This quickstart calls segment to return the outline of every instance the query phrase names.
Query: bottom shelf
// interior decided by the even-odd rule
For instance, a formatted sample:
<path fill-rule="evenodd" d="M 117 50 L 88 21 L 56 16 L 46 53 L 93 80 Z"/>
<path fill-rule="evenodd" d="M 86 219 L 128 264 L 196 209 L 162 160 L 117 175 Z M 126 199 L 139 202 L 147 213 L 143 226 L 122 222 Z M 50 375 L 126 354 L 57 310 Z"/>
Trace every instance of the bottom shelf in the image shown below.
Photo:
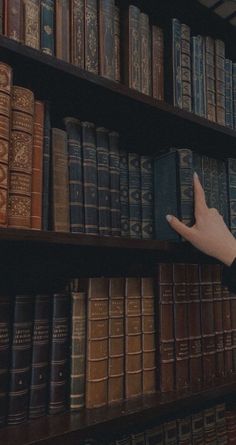
<path fill-rule="evenodd" d="M 99 433 L 107 434 L 115 430 L 119 431 L 126 430 L 134 424 L 144 423 L 150 421 L 166 416 L 170 416 L 187 410 L 193 410 L 203 405 L 231 395 L 236 391 L 236 377 L 235 375 L 223 380 L 216 381 L 214 386 L 203 388 L 199 391 L 195 392 L 191 391 L 179 393 L 175 392 L 167 393 L 157 393 L 140 397 L 117 404 L 97 409 L 87 410 L 85 409 L 77 413 L 68 413 L 52 416 L 46 416 L 39 419 L 16 426 L 3 428 L 0 432 L 0 445 L 79 445 L 80 440 L 93 436 Z"/>

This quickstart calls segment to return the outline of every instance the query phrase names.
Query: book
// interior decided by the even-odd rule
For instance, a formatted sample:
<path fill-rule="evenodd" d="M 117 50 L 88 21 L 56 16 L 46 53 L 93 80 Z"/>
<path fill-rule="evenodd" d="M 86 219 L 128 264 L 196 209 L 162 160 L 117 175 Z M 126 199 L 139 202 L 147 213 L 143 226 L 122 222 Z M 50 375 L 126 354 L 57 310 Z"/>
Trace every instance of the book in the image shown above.
<path fill-rule="evenodd" d="M 229 203 L 229 226 L 232 234 L 236 237 L 236 160 L 232 158 L 228 158 L 227 161 L 227 179 Z"/>
<path fill-rule="evenodd" d="M 142 331 L 143 371 L 142 376 L 143 380 L 142 385 L 143 393 L 151 393 L 156 391 L 157 375 L 157 368 L 156 345 L 156 323 L 157 319 L 156 315 L 155 306 L 154 279 L 151 277 L 142 277 L 141 280 L 142 311 Z"/>
<path fill-rule="evenodd" d="M 23 0 L 23 12 L 24 30 L 24 34 L 23 39 L 25 44 L 31 47 L 36 49 L 40 49 L 40 0 Z"/>
<path fill-rule="evenodd" d="M 11 296 L 1 296 L 0 299 L 0 426 L 4 426 L 6 422 L 7 414 L 8 387 L 9 371 L 11 348 L 12 322 L 12 312 L 13 308 Z"/>
<path fill-rule="evenodd" d="M 49 212 L 50 180 L 49 182 L 51 167 L 51 125 L 50 110 L 50 106 L 49 102 L 45 102 L 44 123 L 44 128 L 43 151 L 43 184 L 42 207 L 42 226 L 43 230 L 49 230 Z"/>
<path fill-rule="evenodd" d="M 216 121 L 216 97 L 215 74 L 215 43 L 213 38 L 209 36 L 205 36 L 205 65 L 206 95 L 206 117 L 211 121 Z"/>
<path fill-rule="evenodd" d="M 236 311 L 235 313 L 236 307 L 236 294 L 231 292 L 230 295 L 230 309 L 231 319 L 232 337 L 232 350 L 233 368 L 234 373 L 236 370 Z"/>
<path fill-rule="evenodd" d="M 232 66 L 232 62 L 231 60 L 226 58 L 225 61 L 225 125 L 228 127 L 232 128 L 234 127 L 233 118 L 233 86 L 232 82 L 233 78 Z"/>
<path fill-rule="evenodd" d="M 140 68 L 141 74 L 140 72 L 141 82 L 141 92 L 148 95 L 151 95 L 151 36 L 150 31 L 149 16 L 141 11 L 140 16 L 140 53 L 141 51 L 140 58 Z"/>
<path fill-rule="evenodd" d="M 182 108 L 182 83 L 181 60 L 181 22 L 176 18 L 171 19 L 171 29 L 164 33 L 165 39 L 165 73 L 166 79 L 168 79 L 165 83 L 165 96 L 168 102 L 173 104 L 175 106 Z"/>
<path fill-rule="evenodd" d="M 120 169 L 119 146 L 119 133 L 113 131 L 109 133 L 109 161 L 110 183 L 110 207 L 111 229 L 111 236 L 121 236 L 121 217 L 120 194 Z"/>
<path fill-rule="evenodd" d="M 181 26 L 181 70 L 182 92 L 182 108 L 187 111 L 192 112 L 192 92 L 191 71 L 191 49 L 190 45 L 191 41 L 191 34 L 190 27 L 187 25 L 182 23 Z"/>
<path fill-rule="evenodd" d="M 23 41 L 22 40 L 23 18 L 23 14 L 22 1 L 20 0 L 7 0 L 7 2 L 5 2 L 4 9 L 4 32 L 6 36 L 10 38 L 19 42 Z"/>
<path fill-rule="evenodd" d="M 233 100 L 233 115 L 234 129 L 236 129 L 236 63 L 233 63 L 232 66 L 232 72 L 233 88 L 232 92 Z"/>
<path fill-rule="evenodd" d="M 103 127 L 97 127 L 96 130 L 96 141 L 97 163 L 97 173 L 98 195 L 98 219 L 99 235 L 111 235 L 111 218 L 110 205 L 111 201 L 110 184 L 109 159 L 109 141 L 108 130 Z"/>
<path fill-rule="evenodd" d="M 98 9 L 97 0 L 85 0 L 85 16 L 84 20 L 85 34 L 84 41 L 85 47 L 84 49 L 85 53 L 84 57 L 85 61 L 85 69 L 98 75 L 98 68 L 99 64 L 98 55 Z"/>
<path fill-rule="evenodd" d="M 129 218 L 130 238 L 141 238 L 142 233 L 141 210 L 141 180 L 140 159 L 140 155 L 136 153 L 128 153 L 128 161 L 129 195 Z"/>
<path fill-rule="evenodd" d="M 212 408 L 205 409 L 203 412 L 204 426 L 204 436 L 206 443 L 217 443 L 216 430 L 215 415 L 215 411 L 214 407 L 210 407 Z"/>
<path fill-rule="evenodd" d="M 41 0 L 41 15 L 40 19 L 41 27 L 41 34 L 40 38 L 41 44 L 41 51 L 49 55 L 54 55 L 55 48 L 54 47 L 55 44 L 54 39 L 54 31 L 55 33 L 54 24 L 54 15 L 55 11 L 54 0 Z"/>
<path fill-rule="evenodd" d="M 164 100 L 164 34 L 163 29 L 156 25 L 152 25 L 151 29 L 152 37 L 152 93 L 153 97 L 159 100 Z"/>
<path fill-rule="evenodd" d="M 80 68 L 84 69 L 85 65 L 85 55 L 84 51 L 85 45 L 85 18 L 84 14 L 85 0 L 72 0 L 71 3 L 71 16 L 70 14 L 71 20 L 71 62 Z"/>
<path fill-rule="evenodd" d="M 225 116 L 226 118 L 225 111 L 225 43 L 219 39 L 215 39 L 215 67 L 216 73 L 215 71 L 216 87 L 216 120 L 220 125 L 225 125 Z"/>
<path fill-rule="evenodd" d="M 43 229 L 42 228 L 42 209 L 43 187 L 43 153 L 44 131 L 44 103 L 36 100 L 35 103 L 34 121 L 33 136 L 32 164 L 32 177 L 31 200 L 31 228 L 39 230 Z"/>
<path fill-rule="evenodd" d="M 141 187 L 141 212 L 142 234 L 142 238 L 147 239 L 151 239 L 153 236 L 153 163 L 151 157 L 142 155 L 140 157 Z"/>
<path fill-rule="evenodd" d="M 93 123 L 87 122 L 82 122 L 82 148 L 83 170 L 83 180 L 84 202 L 84 215 L 85 233 L 92 234 L 98 234 L 98 193 L 97 170 L 96 140 L 96 136 L 95 127 Z"/>
<path fill-rule="evenodd" d="M 214 325 L 216 348 L 216 377 L 224 377 L 224 343 L 223 320 L 223 307 L 222 302 L 221 279 L 221 268 L 219 264 L 212 265 L 212 276 L 213 298 L 214 320 Z"/>
<path fill-rule="evenodd" d="M 177 424 L 176 420 L 172 420 L 164 423 L 163 427 L 164 431 L 165 445 L 177 445 L 178 441 L 177 428 Z"/>
<path fill-rule="evenodd" d="M 69 0 L 56 0 L 55 5 L 55 53 L 56 57 L 70 63 L 70 4 Z"/>
<path fill-rule="evenodd" d="M 120 40 L 120 27 L 121 29 L 120 11 L 119 7 L 115 4 L 114 21 L 114 43 L 115 63 L 115 80 L 119 82 L 121 81 L 121 53 L 120 48 L 121 44 Z"/>
<path fill-rule="evenodd" d="M 177 419 L 178 440 L 178 445 L 188 445 L 192 443 L 192 433 L 191 416 L 186 416 L 186 417 L 179 419 Z"/>
<path fill-rule="evenodd" d="M 114 18 L 115 12 L 115 0 L 99 0 L 99 67 L 100 65 L 99 72 L 101 76 L 106 77 L 110 79 L 115 80 L 115 34 L 114 30 L 115 24 Z"/>
<path fill-rule="evenodd" d="M 3 0 L 0 0 L 0 34 L 3 34 L 4 30 L 4 5 Z"/>
<path fill-rule="evenodd" d="M 227 443 L 227 434 L 226 419 L 225 415 L 226 409 L 225 403 L 220 403 L 215 406 L 215 417 L 216 429 L 217 437 L 218 441 L 224 445 L 228 444 Z"/>
<path fill-rule="evenodd" d="M 145 434 L 146 436 L 146 445 L 164 445 L 164 437 L 163 428 L 161 424 L 160 426 L 156 426 L 150 429 L 146 430 Z"/>
<path fill-rule="evenodd" d="M 204 424 L 203 413 L 201 410 L 200 412 L 194 413 L 192 414 L 191 419 L 192 433 L 192 437 L 193 445 L 204 443 Z"/>
<path fill-rule="evenodd" d="M 121 223 L 121 236 L 123 236 L 128 237 L 130 232 L 129 231 L 130 226 L 129 225 L 129 188 L 128 165 L 128 153 L 122 150 L 120 152 L 120 164 L 119 162 L 120 170 L 120 201 Z"/>
<path fill-rule="evenodd" d="M 230 293 L 226 286 L 222 286 L 222 307 L 223 327 L 224 349 L 224 366 L 225 364 L 224 374 L 226 377 L 232 375 L 233 369 L 232 343 L 232 333 L 230 303 Z"/>
<path fill-rule="evenodd" d="M 130 4 L 125 12 L 124 20 L 123 25 L 123 55 L 124 53 L 123 73 L 124 83 L 129 87 L 141 91 L 141 62 L 140 39 L 139 35 L 140 27 L 140 9 L 135 5 Z"/>

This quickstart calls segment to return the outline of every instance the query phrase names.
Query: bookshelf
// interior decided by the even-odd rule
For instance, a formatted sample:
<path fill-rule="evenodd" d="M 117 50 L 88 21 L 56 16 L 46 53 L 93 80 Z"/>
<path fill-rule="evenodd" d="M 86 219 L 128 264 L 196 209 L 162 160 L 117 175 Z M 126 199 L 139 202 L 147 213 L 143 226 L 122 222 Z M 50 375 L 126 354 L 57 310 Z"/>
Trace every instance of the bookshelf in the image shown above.
<path fill-rule="evenodd" d="M 43 100 L 50 100 L 52 104 L 52 117 L 54 126 L 59 125 L 63 116 L 67 115 L 78 116 L 84 120 L 90 120 L 123 133 L 127 144 L 135 145 L 137 152 L 142 153 L 144 145 L 148 147 L 147 155 L 156 151 L 156 141 L 163 148 L 178 144 L 182 146 L 189 145 L 205 154 L 216 157 L 235 156 L 236 140 L 236 131 L 147 96 L 124 85 L 101 77 L 33 49 L 0 35 L 1 60 L 11 65 L 15 74 L 15 83 L 31 89 Z M 79 276 L 104 275 L 111 276 L 112 273 L 153 275 L 157 262 L 214 262 L 196 251 L 186 243 L 177 244 L 165 241 L 135 239 L 43 231 L 23 230 L 0 228 L 1 270 L 1 292 L 33 292 L 56 291 L 68 282 L 69 278 Z M 216 380 L 213 385 L 194 392 L 164 394 L 158 393 L 99 409 L 86 410 L 73 414 L 69 413 L 46 417 L 14 427 L 8 427 L 0 429 L 0 443 L 7 445 L 61 445 L 72 445 L 85 438 L 101 434 L 104 428 L 110 431 L 116 428 L 126 429 L 136 423 L 151 420 L 157 416 L 165 418 L 172 416 L 180 410 L 186 411 L 194 405 L 199 406 L 231 396 L 236 393 L 236 376 L 222 380 Z M 169 0 L 153 1 L 142 3 L 144 10 L 154 17 L 159 17 L 161 23 L 165 24 L 169 18 L 178 15 L 181 20 L 185 20 L 198 32 L 207 33 L 219 38 L 224 36 L 232 58 L 236 59 L 235 44 L 236 31 L 231 25 L 196 1 L 190 6 L 188 0 L 173 1 Z"/>

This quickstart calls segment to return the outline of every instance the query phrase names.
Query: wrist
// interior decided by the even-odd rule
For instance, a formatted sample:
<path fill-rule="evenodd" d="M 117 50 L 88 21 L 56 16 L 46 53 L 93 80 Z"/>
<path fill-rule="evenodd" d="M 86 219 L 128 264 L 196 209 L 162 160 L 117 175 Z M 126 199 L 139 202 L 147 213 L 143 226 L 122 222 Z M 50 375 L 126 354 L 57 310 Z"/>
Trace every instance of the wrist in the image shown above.
<path fill-rule="evenodd" d="M 234 244 L 233 242 L 232 245 L 228 248 L 226 252 L 223 253 L 223 255 L 221 255 L 221 258 L 219 258 L 223 263 L 225 265 L 229 267 L 230 267 L 236 257 L 236 239 Z"/>

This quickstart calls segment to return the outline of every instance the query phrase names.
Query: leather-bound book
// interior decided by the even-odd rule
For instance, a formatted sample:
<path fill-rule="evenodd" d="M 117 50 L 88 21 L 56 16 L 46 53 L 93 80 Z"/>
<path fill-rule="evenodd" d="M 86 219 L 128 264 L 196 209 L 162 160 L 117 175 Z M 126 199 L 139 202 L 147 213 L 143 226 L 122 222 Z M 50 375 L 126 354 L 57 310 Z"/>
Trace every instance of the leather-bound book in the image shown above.
<path fill-rule="evenodd" d="M 71 358 L 70 375 L 70 410 L 74 411 L 80 409 L 85 406 L 85 373 L 86 351 L 86 314 L 87 310 L 86 297 L 86 292 L 81 292 L 77 289 L 71 293 L 72 304 L 71 307 L 71 353 L 70 360 Z"/>
<path fill-rule="evenodd" d="M 152 25 L 151 29 L 152 35 L 152 93 L 153 97 L 159 100 L 164 100 L 164 39 L 163 30 L 158 26 Z"/>
<path fill-rule="evenodd" d="M 212 385 L 214 381 L 216 372 L 215 356 L 216 354 L 215 338 L 214 323 L 214 308 L 213 297 L 212 274 L 212 264 L 201 264 L 200 269 L 200 292 L 201 306 L 202 340 L 203 362 L 203 380 L 206 385 Z"/>
<path fill-rule="evenodd" d="M 192 433 L 191 420 L 191 416 L 187 416 L 183 418 L 177 420 L 178 438 L 178 445 L 188 445 L 192 443 Z"/>
<path fill-rule="evenodd" d="M 85 0 L 72 0 L 71 3 L 71 62 L 76 65 L 80 68 L 84 69 L 85 65 L 85 54 L 84 50 L 85 46 L 85 14 L 84 16 L 85 8 Z"/>
<path fill-rule="evenodd" d="M 111 235 L 110 200 L 110 184 L 109 161 L 109 143 L 108 130 L 102 127 L 98 127 L 96 130 L 96 141 L 97 163 L 97 172 L 98 194 L 98 217 L 99 235 Z"/>
<path fill-rule="evenodd" d="M 54 0 L 41 0 L 41 15 L 40 19 L 41 25 L 41 51 L 49 55 L 54 55 L 54 37 L 55 33 L 54 24 L 54 19 L 55 9 Z"/>
<path fill-rule="evenodd" d="M 120 201 L 121 223 L 121 236 L 128 237 L 129 235 L 129 188 L 128 165 L 128 154 L 124 151 L 120 151 Z"/>
<path fill-rule="evenodd" d="M 230 296 L 230 308 L 231 320 L 232 340 L 232 350 L 233 368 L 233 372 L 236 372 L 236 293 L 232 293 L 231 291 Z"/>
<path fill-rule="evenodd" d="M 230 227 L 229 220 L 229 199 L 227 187 L 227 176 L 226 161 L 222 160 L 218 160 L 218 171 L 217 173 L 219 185 L 219 213 L 222 215 L 227 226 Z"/>
<path fill-rule="evenodd" d="M 98 74 L 98 68 L 99 64 L 98 57 L 98 4 L 97 0 L 85 0 L 85 24 L 84 22 L 85 30 L 85 69 L 95 74 Z"/>
<path fill-rule="evenodd" d="M 213 297 L 214 319 L 215 342 L 216 344 L 216 377 L 224 377 L 224 343 L 223 320 L 223 307 L 222 303 L 221 280 L 221 266 L 218 264 L 214 264 L 212 267 L 212 275 Z"/>
<path fill-rule="evenodd" d="M 108 387 L 108 403 L 124 400 L 124 383 L 125 361 L 125 321 L 124 317 L 125 311 L 125 279 L 121 277 L 117 278 L 111 278 L 109 281 L 109 359 L 108 368 L 109 372 Z"/>
<path fill-rule="evenodd" d="M 222 287 L 222 291 L 223 321 L 224 343 L 224 350 L 225 376 L 229 376 L 232 374 L 233 370 L 232 343 L 232 333 L 231 316 L 230 297 L 230 293 L 227 287 L 223 286 Z"/>
<path fill-rule="evenodd" d="M 55 5 L 55 53 L 56 57 L 70 63 L 70 0 L 56 0 Z"/>
<path fill-rule="evenodd" d="M 22 41 L 23 21 L 23 15 L 22 0 L 6 0 L 4 6 L 4 31 L 5 35 L 12 39 L 17 41 L 20 42 Z"/>
<path fill-rule="evenodd" d="M 88 282 L 88 286 L 87 290 L 88 296 L 87 347 L 86 370 L 86 408 L 95 408 L 107 405 L 108 399 L 108 357 L 109 351 L 108 347 L 109 339 L 109 278 L 90 278 Z"/>
<path fill-rule="evenodd" d="M 192 111 L 192 88 L 191 81 L 192 83 L 191 74 L 191 50 L 190 46 L 191 40 L 191 31 L 189 26 L 185 24 L 181 24 L 181 69 L 182 91 L 182 108 L 190 112 Z"/>
<path fill-rule="evenodd" d="M 202 350 L 201 327 L 201 315 L 200 294 L 199 273 L 199 269 L 198 264 L 186 264 L 186 279 L 187 283 L 188 303 L 188 324 L 189 346 L 189 366 L 190 388 L 200 388 L 202 383 L 202 379 L 203 375 L 202 370 Z"/>
<path fill-rule="evenodd" d="M 14 299 L 14 310 L 12 324 L 12 341 L 11 358 L 9 374 L 8 412 L 8 424 L 12 425 L 21 423 L 27 420 L 29 393 L 31 373 L 32 336 L 33 320 L 33 303 L 34 301 L 32 295 L 16 295 Z"/>
<path fill-rule="evenodd" d="M 140 159 L 140 155 L 136 153 L 128 153 L 128 161 L 129 183 L 129 215 L 130 237 L 133 238 L 141 238 L 142 231 L 141 228 L 141 180 Z"/>
<path fill-rule="evenodd" d="M 217 443 L 216 431 L 216 427 L 215 408 L 213 407 L 206 409 L 203 411 L 204 425 L 204 435 L 205 443 L 207 444 L 211 444 Z"/>
<path fill-rule="evenodd" d="M 69 334 L 70 312 L 70 299 L 67 291 L 66 292 L 54 293 L 52 297 L 52 315 L 51 332 L 50 369 L 50 375 L 48 389 L 48 414 L 57 414 L 63 412 L 68 406 L 68 377 L 69 355 Z"/>
<path fill-rule="evenodd" d="M 120 11 L 119 7 L 115 4 L 114 19 L 114 42 L 115 62 L 115 80 L 119 82 L 120 82 L 121 78 L 121 60 L 120 41 Z"/>
<path fill-rule="evenodd" d="M 215 406 L 215 417 L 216 427 L 217 439 L 219 444 L 225 445 L 228 443 L 227 440 L 227 431 L 226 418 L 225 416 L 226 412 L 226 408 L 225 403 L 220 403 Z"/>
<path fill-rule="evenodd" d="M 175 366 L 176 390 L 188 389 L 189 385 L 189 349 L 188 316 L 188 295 L 186 281 L 186 265 L 182 263 L 173 263 L 174 303 L 174 322 L 175 344 L 175 359 L 176 361 Z"/>
<path fill-rule="evenodd" d="M 228 409 L 225 414 L 226 418 L 227 430 L 227 444 L 233 445 L 235 444 L 235 440 L 236 426 L 235 428 L 236 422 L 236 413 L 232 408 L 230 409 Z"/>
<path fill-rule="evenodd" d="M 232 66 L 232 70 L 233 86 L 233 92 L 232 90 L 233 96 L 233 113 L 234 129 L 236 129 L 236 63 L 233 63 Z"/>
<path fill-rule="evenodd" d="M 165 89 L 165 99 L 170 103 L 177 107 L 182 108 L 182 81 L 181 58 L 181 23 L 176 17 L 171 20 L 170 30 L 167 30 L 164 35 L 165 41 L 164 43 L 165 47 L 164 61 L 165 83 L 164 87 Z"/>
<path fill-rule="evenodd" d="M 151 393 L 156 391 L 157 383 L 157 369 L 156 362 L 157 364 L 156 353 L 156 317 L 155 304 L 154 281 L 153 277 L 142 277 L 141 280 L 142 311 L 142 331 L 143 369 L 143 393 Z"/>
<path fill-rule="evenodd" d="M 33 138 L 32 168 L 32 175 L 31 204 L 31 228 L 41 230 L 42 228 L 42 209 L 43 187 L 43 153 L 44 131 L 44 103 L 40 101 L 35 101 L 34 125 Z"/>
<path fill-rule="evenodd" d="M 234 127 L 233 118 L 233 87 L 232 80 L 233 82 L 232 60 L 228 59 L 225 59 L 225 125 L 228 127 L 232 128 Z"/>
<path fill-rule="evenodd" d="M 81 124 L 79 120 L 75 118 L 71 117 L 64 118 L 64 122 L 67 133 L 68 155 L 69 179 L 69 195 L 70 217 L 70 231 L 84 233 L 84 217 L 83 194 L 82 162 L 81 134 Z"/>
<path fill-rule="evenodd" d="M 23 38 L 25 44 L 31 47 L 36 49 L 40 49 L 40 0 L 23 0 L 23 5 L 24 27 L 24 34 Z"/>
<path fill-rule="evenodd" d="M 141 92 L 148 95 L 151 95 L 151 37 L 149 20 L 149 16 L 145 13 L 141 12 L 140 15 L 140 53 L 141 51 L 140 58 L 140 66 L 141 74 L 140 72 L 141 80 Z"/>
<path fill-rule="evenodd" d="M 177 424 L 176 420 L 172 420 L 164 423 L 163 428 L 164 429 L 165 445 L 177 445 L 178 443 L 178 437 Z"/>
<path fill-rule="evenodd" d="M 146 445 L 164 445 L 164 436 L 163 427 L 162 425 L 152 428 L 145 431 L 146 437 Z"/>
<path fill-rule="evenodd" d="M 0 226 L 7 226 L 8 207 L 9 172 L 9 163 L 10 141 L 10 123 L 11 107 L 12 85 L 12 68 L 8 65 L 1 62 L 0 65 L 0 155 L 1 153 L 0 160 Z"/>
<path fill-rule="evenodd" d="M 154 222 L 153 217 L 153 164 L 151 156 L 146 156 L 142 155 L 140 158 L 141 182 L 141 205 L 142 227 L 142 238 L 147 239 L 151 239 L 153 236 L 154 227 L 153 229 Z"/>
<path fill-rule="evenodd" d="M 159 311 L 158 315 L 159 337 L 159 347 L 160 363 L 159 367 L 160 371 L 160 389 L 162 392 L 166 392 L 174 390 L 175 382 L 175 351 L 174 328 L 174 307 L 173 284 L 173 265 L 171 264 L 160 263 L 158 267 L 158 273 L 157 282 L 159 297 Z"/>
<path fill-rule="evenodd" d="M 52 193 L 53 197 L 52 204 L 52 208 L 53 230 L 57 231 L 66 232 L 70 232 L 69 204 L 69 189 L 68 166 L 68 157 L 67 136 L 66 132 L 60 129 L 56 128 L 52 128 Z"/>
<path fill-rule="evenodd" d="M 93 123 L 87 122 L 82 122 L 82 148 L 83 170 L 83 182 L 84 196 L 84 213 L 85 233 L 92 234 L 98 234 L 98 195 L 97 172 L 97 159 L 96 146 L 95 127 Z"/>
<path fill-rule="evenodd" d="M 219 39 L 215 39 L 215 69 L 216 91 L 216 120 L 220 125 L 225 125 L 225 45 L 224 41 Z"/>
<path fill-rule="evenodd" d="M 126 296 L 125 306 L 125 397 L 128 399 L 142 394 L 142 319 L 141 296 L 141 285 L 139 277 L 126 278 L 126 288 L 125 292 Z"/>
<path fill-rule="evenodd" d="M 115 23 L 114 19 L 115 13 L 115 0 L 99 0 L 99 72 L 101 76 L 108 78 L 115 81 L 115 38 L 114 27 Z"/>
<path fill-rule="evenodd" d="M 141 62 L 140 39 L 140 9 L 135 5 L 129 5 L 128 9 L 125 12 L 123 23 L 123 47 L 122 49 L 124 57 L 123 70 L 123 76 L 125 84 L 129 87 L 137 90 L 141 92 Z"/>
<path fill-rule="evenodd" d="M 119 145 L 119 133 L 114 131 L 109 133 L 109 160 L 110 182 L 110 194 L 111 228 L 111 235 L 116 236 L 121 236 L 121 216 L 120 193 L 120 168 Z"/>
<path fill-rule="evenodd" d="M 204 444 L 204 424 L 203 413 L 201 410 L 200 412 L 194 413 L 193 413 L 191 417 L 192 419 L 192 441 L 193 445 L 199 445 Z"/>
<path fill-rule="evenodd" d="M 10 170 L 9 187 L 8 226 L 20 228 L 31 228 L 31 197 L 32 175 L 32 162 L 33 140 L 34 99 L 33 92 L 25 88 L 17 86 L 13 86 L 12 105 L 12 121 L 11 142 L 9 168 Z"/>
<path fill-rule="evenodd" d="M 227 161 L 227 185 L 229 200 L 229 226 L 232 234 L 236 237 L 236 206 L 235 191 L 236 169 L 236 160 L 233 158 L 228 158 Z"/>
<path fill-rule="evenodd" d="M 214 38 L 207 36 L 205 39 L 205 68 L 206 72 L 205 76 L 206 86 L 206 117 L 211 121 L 216 121 L 216 96 L 215 73 L 215 59 Z"/>
<path fill-rule="evenodd" d="M 4 30 L 4 2 L 3 4 L 4 0 L 0 0 L 0 34 L 3 34 Z"/>
<path fill-rule="evenodd" d="M 50 106 L 49 102 L 45 102 L 44 123 L 44 129 L 43 152 L 43 185 L 42 208 L 42 226 L 43 230 L 49 230 L 49 182 L 51 162 L 51 131 L 50 110 Z"/>
<path fill-rule="evenodd" d="M 7 404 L 8 386 L 10 354 L 11 341 L 12 311 L 12 298 L 9 296 L 0 296 L 0 426 L 5 425 L 7 413 Z"/>
<path fill-rule="evenodd" d="M 49 353 L 50 335 L 51 313 L 51 295 L 36 295 L 34 299 L 34 314 L 32 346 L 31 371 L 30 393 L 29 400 L 29 418 L 31 419 L 46 415 L 47 411 L 48 384 L 49 374 Z"/>

